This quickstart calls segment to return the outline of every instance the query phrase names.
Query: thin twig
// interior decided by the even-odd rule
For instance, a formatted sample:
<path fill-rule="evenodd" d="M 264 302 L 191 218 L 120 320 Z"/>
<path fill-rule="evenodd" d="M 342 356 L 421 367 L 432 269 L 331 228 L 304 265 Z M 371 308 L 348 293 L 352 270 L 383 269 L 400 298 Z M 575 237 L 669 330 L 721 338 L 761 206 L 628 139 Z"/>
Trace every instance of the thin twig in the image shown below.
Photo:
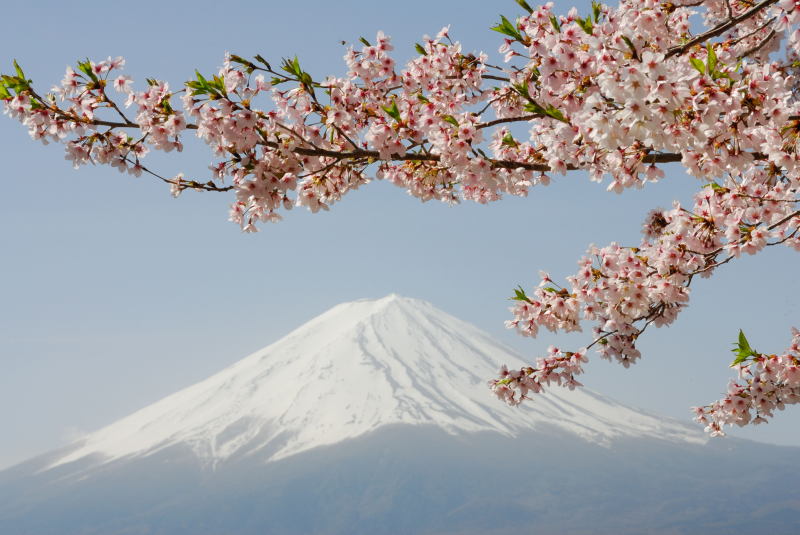
<path fill-rule="evenodd" d="M 741 22 L 757 14 L 765 8 L 776 3 L 779 0 L 764 0 L 747 11 L 735 17 L 729 18 L 724 22 L 690 40 L 682 45 L 670 48 L 665 55 L 665 59 L 676 55 L 680 55 L 695 46 L 720 35 Z"/>
<path fill-rule="evenodd" d="M 742 59 L 761 50 L 764 46 L 776 36 L 776 32 L 773 28 L 768 35 L 759 43 L 739 55 L 737 59 Z"/>
<path fill-rule="evenodd" d="M 531 114 L 517 117 L 511 117 L 499 119 L 494 120 L 483 123 L 479 123 L 475 128 L 479 129 L 487 128 L 501 124 L 515 122 L 526 122 L 538 118 L 542 118 L 546 116 L 539 114 Z"/>
<path fill-rule="evenodd" d="M 775 21 L 775 17 L 772 17 L 764 22 L 764 23 L 754 30 L 749 33 L 742 36 L 734 40 L 730 44 L 733 46 L 737 45 L 737 44 L 746 39 L 755 35 L 764 29 Z"/>
<path fill-rule="evenodd" d="M 224 192 L 233 189 L 233 186 L 228 186 L 220 187 L 213 183 L 213 181 L 199 182 L 192 180 L 182 180 L 178 181 L 166 178 L 141 165 L 138 161 L 136 163 L 126 156 L 122 159 L 130 164 L 137 165 L 140 170 L 166 183 L 179 186 L 182 189 L 202 189 L 205 191 Z"/>

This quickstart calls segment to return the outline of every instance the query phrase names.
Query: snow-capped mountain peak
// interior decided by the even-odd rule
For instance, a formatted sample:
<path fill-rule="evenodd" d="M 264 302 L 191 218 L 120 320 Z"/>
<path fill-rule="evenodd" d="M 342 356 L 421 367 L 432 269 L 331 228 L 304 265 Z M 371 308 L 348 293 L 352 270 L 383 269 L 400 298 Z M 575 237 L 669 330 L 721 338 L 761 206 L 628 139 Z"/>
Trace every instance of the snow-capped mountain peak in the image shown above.
<path fill-rule="evenodd" d="M 688 426 L 644 414 L 586 390 L 570 392 L 554 388 L 525 407 L 509 408 L 494 398 L 485 384 L 503 363 L 513 367 L 525 365 L 518 355 L 475 327 L 435 308 L 427 302 L 391 294 L 381 299 L 356 301 L 337 305 L 282 338 L 207 379 L 167 397 L 88 436 L 47 468 L 51 468 L 98 454 L 101 463 L 122 458 L 145 456 L 175 445 L 189 445 L 202 460 L 214 463 L 239 455 L 260 455 L 267 461 L 280 459 L 303 451 L 353 438 L 389 424 L 435 425 L 453 434 L 483 431 L 513 436 L 532 429 L 544 432 L 560 429 L 589 441 L 605 444 L 619 436 L 640 436 L 677 441 L 704 442 L 702 433 Z"/>

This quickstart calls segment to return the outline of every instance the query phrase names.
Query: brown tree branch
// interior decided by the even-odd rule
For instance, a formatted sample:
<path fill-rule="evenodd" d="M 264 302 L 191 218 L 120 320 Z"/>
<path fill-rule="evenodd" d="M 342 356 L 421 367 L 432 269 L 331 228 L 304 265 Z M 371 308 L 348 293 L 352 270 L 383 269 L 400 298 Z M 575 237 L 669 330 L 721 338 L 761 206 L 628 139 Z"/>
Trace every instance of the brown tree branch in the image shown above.
<path fill-rule="evenodd" d="M 730 18 L 711 29 L 695 37 L 682 45 L 676 46 L 668 49 L 664 59 L 677 55 L 681 55 L 696 45 L 701 44 L 710 39 L 718 36 L 745 20 L 754 16 L 767 7 L 776 3 L 779 0 L 764 0 L 757 4 L 747 11 L 735 17 Z"/>

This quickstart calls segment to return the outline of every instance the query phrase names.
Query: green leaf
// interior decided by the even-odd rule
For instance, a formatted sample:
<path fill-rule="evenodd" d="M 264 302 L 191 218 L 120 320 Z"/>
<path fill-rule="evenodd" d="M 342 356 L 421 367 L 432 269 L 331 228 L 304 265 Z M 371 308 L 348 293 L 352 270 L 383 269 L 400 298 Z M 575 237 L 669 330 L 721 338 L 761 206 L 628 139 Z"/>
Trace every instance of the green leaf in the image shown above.
<path fill-rule="evenodd" d="M 190 88 L 193 89 L 192 94 L 193 96 L 212 93 L 212 90 L 208 83 L 208 82 L 198 70 L 195 70 L 197 81 L 188 81 L 185 85 Z"/>
<path fill-rule="evenodd" d="M 707 73 L 711 74 L 715 73 L 718 62 L 717 56 L 711 43 L 707 43 L 707 64 L 706 62 L 707 69 Z"/>
<path fill-rule="evenodd" d="M 90 66 L 86 63 L 78 61 L 80 62 L 77 63 L 77 67 L 80 72 L 82 72 L 88 76 L 88 74 L 91 70 Z"/>
<path fill-rule="evenodd" d="M 12 90 L 18 94 L 28 88 L 24 79 L 20 79 L 19 77 L 14 77 L 7 75 L 2 75 L 3 85 L 8 89 Z"/>
<path fill-rule="evenodd" d="M 554 29 L 559 33 L 561 32 L 561 27 L 560 23 L 558 19 L 555 15 L 551 15 L 550 17 L 550 21 Z"/>
<path fill-rule="evenodd" d="M 523 301 L 527 301 L 529 300 L 524 290 L 521 285 L 514 289 L 515 296 L 510 298 L 512 300 Z"/>
<path fill-rule="evenodd" d="M 266 66 L 268 70 L 272 70 L 272 69 L 269 63 L 260 55 L 256 55 L 255 58 L 258 61 Z"/>
<path fill-rule="evenodd" d="M 361 43 L 368 47 L 372 46 L 369 41 L 367 41 L 364 37 L 360 37 L 359 40 Z"/>
<path fill-rule="evenodd" d="M 20 87 L 19 79 L 17 77 L 13 77 L 8 75 L 2 75 L 3 85 L 8 88 L 18 93 L 20 91 L 19 87 Z"/>
<path fill-rule="evenodd" d="M 215 89 L 221 92 L 225 91 L 224 79 L 218 75 L 214 75 L 211 81 L 209 81 L 209 85 Z"/>
<path fill-rule="evenodd" d="M 420 55 L 427 56 L 427 52 L 426 51 L 422 45 L 416 42 L 415 47 L 416 50 Z"/>
<path fill-rule="evenodd" d="M 77 62 L 78 69 L 91 79 L 94 83 L 100 81 L 93 71 L 93 69 L 90 61 L 88 59 L 82 62 Z"/>
<path fill-rule="evenodd" d="M 14 58 L 13 63 L 17 76 L 22 79 L 24 80 L 25 76 L 23 71 L 16 60 Z"/>
<path fill-rule="evenodd" d="M 568 122 L 567 120 L 561 111 L 549 104 L 545 111 L 546 115 L 551 117 L 562 122 Z"/>
<path fill-rule="evenodd" d="M 299 66 L 298 61 L 296 56 L 293 61 L 287 58 L 283 59 L 283 63 L 280 68 L 289 74 L 298 75 Z"/>
<path fill-rule="evenodd" d="M 732 351 L 737 356 L 731 364 L 731 367 L 738 365 L 745 361 L 750 357 L 757 355 L 757 354 L 751 347 L 742 330 L 740 329 L 737 343 Z"/>
<path fill-rule="evenodd" d="M 523 41 L 522 35 L 519 31 L 505 16 L 501 15 L 501 23 L 491 28 L 491 30 L 496 31 L 503 34 L 511 37 L 518 41 Z"/>
<path fill-rule="evenodd" d="M 636 59 L 640 61 L 640 57 L 636 48 L 632 41 L 626 36 L 622 36 L 621 38 L 626 44 L 630 50 L 634 59 Z"/>
<path fill-rule="evenodd" d="M 715 182 L 711 182 L 708 186 L 709 187 L 714 191 L 721 192 L 727 192 L 730 190 L 720 185 Z"/>
<path fill-rule="evenodd" d="M 192 80 L 185 82 L 185 85 L 189 88 L 193 90 L 191 94 L 194 96 L 198 95 L 207 94 L 209 93 L 209 88 L 204 78 L 203 80 L 192 81 Z M 198 72 L 197 74 L 201 79 L 202 77 Z"/>
<path fill-rule="evenodd" d="M 531 7 L 525 0 L 516 0 L 516 3 L 522 7 L 524 9 L 530 14 L 532 14 L 534 10 Z"/>
<path fill-rule="evenodd" d="M 689 60 L 693 67 L 700 72 L 701 75 L 705 74 L 705 64 L 699 59 L 690 57 Z"/>
<path fill-rule="evenodd" d="M 397 102 L 393 100 L 390 106 L 381 107 L 387 114 L 398 122 L 401 122 L 401 115 L 396 103 Z"/>
<path fill-rule="evenodd" d="M 519 144 L 513 137 L 510 133 L 506 133 L 502 139 L 502 145 L 516 148 L 520 145 Z"/>
<path fill-rule="evenodd" d="M 524 107 L 524 111 L 535 114 L 540 115 L 547 115 L 547 110 L 536 102 L 528 102 Z"/>
<path fill-rule="evenodd" d="M 441 118 L 445 121 L 457 127 L 459 126 L 459 124 L 457 120 L 451 115 L 445 115 Z"/>
<path fill-rule="evenodd" d="M 598 23 L 602 14 L 602 4 L 593 0 L 592 3 L 594 22 Z"/>
<path fill-rule="evenodd" d="M 748 356 L 749 355 L 739 354 L 734 360 L 729 367 L 733 367 L 740 364 L 746 360 Z"/>
<path fill-rule="evenodd" d="M 522 96 L 526 98 L 526 99 L 530 99 L 528 84 L 524 82 L 516 84 L 512 84 L 512 89 L 513 89 Z"/>
<path fill-rule="evenodd" d="M 12 98 L 12 96 L 9 92 L 4 84 L 0 86 L 0 100 L 4 100 Z"/>
<path fill-rule="evenodd" d="M 751 353 L 753 353 L 753 351 L 745 335 L 741 329 L 740 330 L 738 339 L 738 343 L 739 347 Z"/>
<path fill-rule="evenodd" d="M 293 75 L 304 85 L 306 89 L 313 91 L 313 85 L 314 85 L 312 77 L 301 69 L 297 55 L 291 60 L 284 58 L 281 69 L 288 73 Z"/>
<path fill-rule="evenodd" d="M 589 35 L 592 35 L 593 31 L 593 25 L 589 17 L 585 18 L 587 19 L 576 18 L 575 22 Z"/>

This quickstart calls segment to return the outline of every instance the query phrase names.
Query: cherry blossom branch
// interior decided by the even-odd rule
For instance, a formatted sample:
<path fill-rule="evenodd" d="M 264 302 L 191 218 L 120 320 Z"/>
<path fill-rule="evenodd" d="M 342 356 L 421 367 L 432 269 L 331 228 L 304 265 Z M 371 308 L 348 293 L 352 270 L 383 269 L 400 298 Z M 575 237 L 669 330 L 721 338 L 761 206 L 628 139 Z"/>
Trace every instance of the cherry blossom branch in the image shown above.
<path fill-rule="evenodd" d="M 629 181 L 639 164 L 649 164 L 648 174 L 656 176 L 661 172 L 653 169 L 654 164 L 683 161 L 686 157 L 685 153 L 639 148 L 635 151 L 622 150 L 619 155 L 629 163 L 620 166 L 617 162 L 603 162 L 606 158 L 585 159 L 576 155 L 566 160 L 549 154 L 549 149 L 531 149 L 526 145 L 520 145 L 511 137 L 509 144 L 520 148 L 517 155 L 505 148 L 493 157 L 486 157 L 482 150 L 476 148 L 473 139 L 460 144 L 471 152 L 477 165 L 493 170 L 535 172 L 564 172 L 574 170 L 603 171 L 615 174 L 618 168 L 623 174 L 623 184 Z M 307 134 L 307 124 L 289 127 L 271 117 L 269 121 L 297 139 L 298 144 L 288 144 L 288 150 L 300 157 L 333 158 L 342 165 L 342 172 L 352 162 L 360 162 L 364 159 L 389 163 L 394 162 L 425 162 L 437 164 L 439 173 L 452 168 L 452 157 L 443 155 L 443 148 L 431 147 L 430 138 L 416 139 L 411 144 L 394 141 L 395 149 L 370 148 L 364 143 L 365 148 L 358 147 L 361 141 L 351 136 L 353 129 L 346 131 L 340 124 L 327 120 L 323 123 L 336 131 L 337 136 L 347 140 L 350 150 L 344 150 L 338 146 L 323 146 Z M 215 77 L 212 83 L 199 75 L 197 82 L 187 82 L 186 98 L 201 94 L 213 94 L 216 101 L 231 106 L 236 113 L 250 114 L 250 97 L 255 91 L 243 86 L 251 79 L 228 65 L 219 77 Z M 537 111 L 533 113 L 501 116 L 493 120 L 481 122 L 467 115 L 461 120 L 444 114 L 438 117 L 458 127 L 466 119 L 467 131 L 481 130 L 514 122 L 528 122 L 539 127 L 546 126 L 538 121 L 557 120 L 574 127 L 572 122 L 559 109 L 548 103 L 540 104 L 541 96 L 536 98 L 529 93 L 530 89 L 515 85 L 513 91 L 527 102 L 525 106 Z M 321 125 L 329 108 L 320 103 L 314 91 L 314 87 L 323 87 L 331 92 L 338 91 L 338 84 L 333 82 L 318 83 L 302 70 L 296 60 L 285 62 L 283 68 L 288 74 L 277 73 L 263 58 L 257 57 L 265 67 L 232 55 L 230 60 L 245 65 L 248 74 L 257 71 L 266 72 L 275 76 L 273 83 L 295 82 L 300 85 L 300 89 L 309 96 L 312 109 L 319 116 Z M 447 59 L 453 62 L 456 70 L 445 74 L 442 78 L 449 85 L 463 83 L 464 77 L 474 76 L 476 82 L 467 85 L 474 86 L 475 96 L 480 97 L 485 93 L 477 83 L 477 79 L 489 76 L 482 72 L 483 59 L 458 53 Z M 381 98 L 390 99 L 392 117 L 401 133 L 406 126 L 405 110 L 397 109 L 395 91 L 404 88 L 396 83 L 396 74 L 385 68 L 381 73 L 387 76 L 381 83 L 386 85 L 380 89 Z M 178 134 L 178 130 L 163 127 L 175 117 L 173 111 L 156 109 L 152 117 L 144 120 L 149 123 L 146 128 Z M 64 115 L 85 124 L 125 128 L 142 127 L 138 117 L 135 123 L 126 118 L 123 123 L 97 118 L 91 120 L 73 113 Z M 215 150 L 235 153 L 237 160 L 229 162 L 250 161 L 253 156 L 228 145 Z M 256 140 L 256 145 L 282 151 L 287 145 L 277 137 L 275 141 Z M 446 53 L 447 47 L 439 49 L 438 41 L 432 40 L 423 49 L 423 56 L 419 61 L 424 62 L 429 54 L 440 50 Z M 156 85 L 161 91 L 159 99 L 147 105 L 170 106 L 166 103 L 171 95 L 164 86 Z M 360 54 L 375 54 L 375 50 L 390 50 L 383 40 L 378 46 L 367 45 L 361 53 L 353 53 L 354 58 Z M 168 150 L 180 146 L 176 135 L 174 140 L 164 140 L 157 142 Z M 200 124 L 178 121 L 180 130 L 200 130 Z M 367 118 L 380 117 L 380 107 L 389 112 L 390 107 L 385 104 L 381 104 L 369 112 Z M 756 150 L 749 153 L 751 158 L 758 161 L 767 157 Z M 613 111 L 620 111 L 621 107 L 611 99 L 604 98 Z M 496 107 L 504 103 L 493 96 L 487 104 Z M 515 76 L 523 76 L 530 81 L 532 76 L 517 68 Z M 315 168 L 336 171 L 325 162 Z M 314 179 L 313 166 L 312 171 L 303 173 L 302 178 Z M 447 179 L 445 184 L 460 184 L 460 180 Z M 234 165 L 223 164 L 219 169 L 234 169 Z M 142 97 L 151 98 L 154 91 L 147 91 Z M 617 191 L 619 179 L 609 187 Z M 255 93 L 261 90 L 263 83 L 259 81 Z M 432 105 L 421 93 L 417 97 Z M 415 146 L 421 147 L 421 151 L 409 152 Z M 449 191 L 450 186 L 443 185 L 441 192 Z M 383 53 L 378 51 L 374 58 L 380 59 Z M 106 98 L 103 92 L 99 99 L 102 103 Z M 241 102 L 234 101 L 233 94 L 240 98 Z M 256 112 L 258 116 L 266 118 L 262 112 Z M 454 138 L 468 134 L 459 132 Z M 125 90 L 125 81 L 119 85 Z M 388 123 L 381 128 L 390 127 Z M 107 79 L 109 70 L 104 75 Z"/>
<path fill-rule="evenodd" d="M 33 98 L 56 115 L 68 121 L 81 124 L 96 126 L 106 126 L 114 128 L 139 128 L 139 125 L 130 121 L 123 116 L 124 122 L 110 121 L 92 118 L 81 117 L 75 114 L 69 114 L 54 104 L 48 102 L 48 100 L 43 98 L 34 90 L 32 86 L 28 85 L 27 90 Z M 118 110 L 117 106 L 110 99 L 106 98 L 105 101 L 111 103 L 114 108 Z"/>
<path fill-rule="evenodd" d="M 757 4 L 750 9 L 737 16 L 732 17 L 681 45 L 670 48 L 665 54 L 665 58 L 683 54 L 695 46 L 724 33 L 744 21 L 756 15 L 763 10 L 771 5 L 775 4 L 780 0 L 764 0 Z"/>
<path fill-rule="evenodd" d="M 476 128 L 481 129 L 488 128 L 502 124 L 508 123 L 519 122 L 528 122 L 534 119 L 543 118 L 544 116 L 540 114 L 527 114 L 517 117 L 508 117 L 489 121 L 476 125 Z"/>
<path fill-rule="evenodd" d="M 414 153 L 401 155 L 392 153 L 388 158 L 382 158 L 379 151 L 359 149 L 351 151 L 338 151 L 322 149 L 317 147 L 309 148 L 297 147 L 292 149 L 297 154 L 306 156 L 329 157 L 345 160 L 349 159 L 358 160 L 367 159 L 393 161 L 423 161 L 438 162 L 442 159 L 439 155 Z M 95 126 L 107 126 L 113 128 L 141 128 L 138 124 L 131 122 L 118 122 L 99 119 L 87 119 L 68 114 L 56 106 L 49 106 L 50 110 L 67 120 L 77 123 Z M 541 172 L 549 172 L 553 170 L 549 165 L 506 160 L 489 160 L 494 167 L 508 169 L 522 169 Z M 651 164 L 680 162 L 683 156 L 679 154 L 660 153 L 654 154 L 645 154 L 641 159 L 642 162 Z M 537 114 L 518 117 L 499 119 L 476 125 L 478 129 L 491 127 L 501 124 L 513 122 L 527 122 L 543 116 Z M 754 160 L 765 160 L 765 155 L 757 152 L 750 154 Z M 585 170 L 585 168 L 573 165 L 568 165 L 565 170 L 574 171 Z M 273 148 L 279 148 L 279 144 L 265 141 L 259 144 Z M 203 190 L 221 192 L 231 190 L 227 188 L 202 188 Z M 198 130 L 197 124 L 187 123 L 184 128 L 192 130 Z M 43 102 L 42 98 L 31 89 L 31 95 Z M 304 143 L 310 143 L 300 136 L 299 140 Z M 282 127 L 294 135 L 298 135 L 290 129 Z M 146 171 L 151 175 L 159 177 L 150 171 Z M 348 140 L 351 145 L 356 145 L 352 140 Z"/>
<path fill-rule="evenodd" d="M 777 33 L 773 28 L 767 36 L 756 45 L 752 47 L 738 55 L 738 58 L 741 59 L 749 56 L 758 52 L 764 48 L 770 41 L 776 37 Z"/>
<path fill-rule="evenodd" d="M 740 381 L 731 381 L 726 396 L 708 405 L 694 408 L 696 422 L 706 425 L 706 430 L 713 436 L 724 435 L 723 428 L 726 424 L 740 426 L 764 423 L 773 416 L 775 410 L 783 410 L 786 405 L 800 403 L 800 330 L 792 328 L 792 345 L 781 355 L 770 355 L 758 352 L 752 349 L 744 333 L 740 331 L 738 343 L 733 351 L 736 357 L 731 367 L 737 370 Z"/>
<path fill-rule="evenodd" d="M 774 23 L 775 23 L 775 17 L 771 17 L 773 18 L 768 19 L 752 31 L 745 34 L 735 39 L 731 43 L 731 45 L 736 45 L 744 40 L 754 36 L 768 27 Z"/>
<path fill-rule="evenodd" d="M 358 160 L 369 159 L 377 161 L 421 161 L 438 162 L 442 159 L 439 155 L 415 153 L 403 154 L 392 154 L 384 158 L 379 151 L 362 149 L 358 149 L 347 151 L 339 151 L 324 149 L 315 146 L 306 139 L 287 127 L 280 126 L 292 135 L 298 136 L 298 141 L 311 144 L 313 148 L 295 147 L 291 151 L 304 156 L 327 157 L 336 158 L 340 160 Z M 82 118 L 71 115 L 52 105 L 51 110 L 68 121 L 93 126 L 105 126 L 113 128 L 140 128 L 139 124 L 131 122 L 118 122 L 99 119 L 90 119 Z M 545 164 L 534 164 L 518 161 L 490 159 L 491 164 L 499 168 L 510 169 L 523 169 L 532 171 L 549 172 L 553 169 Z M 651 153 L 643 156 L 640 161 L 651 164 L 680 162 L 682 158 L 681 154 L 659 153 Z M 531 114 L 518 117 L 499 119 L 475 125 L 477 129 L 487 128 L 510 122 L 527 122 L 544 116 Z M 280 144 L 273 142 L 263 141 L 258 143 L 271 148 L 279 148 Z M 755 161 L 765 159 L 764 155 L 758 152 L 750 154 Z M 566 169 L 570 171 L 586 170 L 585 168 L 569 164 Z M 197 124 L 187 123 L 184 128 L 192 130 L 198 130 Z M 229 191 L 231 188 L 212 188 L 207 191 Z M 31 93 L 35 98 L 41 99 L 32 89 Z M 354 141 L 348 140 L 350 144 L 355 145 Z"/>
<path fill-rule="evenodd" d="M 654 243 L 645 240 L 640 247 L 622 248 L 614 244 L 602 249 L 590 248 L 594 260 L 585 257 L 580 261 L 581 271 L 568 279 L 571 289 L 558 286 L 545 272 L 538 288 L 530 298 L 521 288 L 516 289 L 514 319 L 507 324 L 527 336 L 536 336 L 538 327 L 543 326 L 550 330 L 580 331 L 578 314 L 583 307 L 584 319 L 597 319 L 596 337 L 588 346 L 576 352 L 567 352 L 551 347 L 547 356 L 538 359 L 536 365 L 512 372 L 503 366 L 499 378 L 489 382 L 490 387 L 499 398 L 514 406 L 529 398 L 529 392 L 539 393 L 550 383 L 573 388 L 580 385 L 574 377 L 582 371 L 588 349 L 597 344 L 604 359 L 613 357 L 627 367 L 641 357 L 634 343 L 650 325 L 662 326 L 671 323 L 688 301 L 689 286 L 696 275 L 705 275 L 736 258 L 742 252 L 753 254 L 762 248 L 790 242 L 794 249 L 800 250 L 800 241 L 795 237 L 799 230 L 786 225 L 800 218 L 800 210 L 788 211 L 780 217 L 774 217 L 762 230 L 756 225 L 749 226 L 738 238 L 718 247 L 709 246 L 731 231 L 696 213 L 711 207 L 736 207 L 741 216 L 729 223 L 735 228 L 740 227 L 743 215 L 761 208 L 768 198 L 738 193 L 728 188 L 719 186 L 697 196 L 694 212 L 677 206 L 670 212 L 654 212 L 644 234 L 657 238 Z M 787 234 L 781 241 L 769 242 L 765 239 L 770 233 L 779 231 Z M 716 256 L 727 249 L 733 253 L 720 261 Z"/>
<path fill-rule="evenodd" d="M 211 181 L 202 182 L 198 182 L 194 180 L 184 180 L 183 175 L 173 178 L 167 178 L 153 171 L 136 161 L 126 157 L 125 161 L 138 167 L 141 171 L 154 177 L 172 186 L 171 190 L 173 195 L 177 197 L 183 190 L 190 189 L 197 191 L 208 191 L 223 192 L 232 190 L 234 186 L 225 186 L 221 187 Z"/>

